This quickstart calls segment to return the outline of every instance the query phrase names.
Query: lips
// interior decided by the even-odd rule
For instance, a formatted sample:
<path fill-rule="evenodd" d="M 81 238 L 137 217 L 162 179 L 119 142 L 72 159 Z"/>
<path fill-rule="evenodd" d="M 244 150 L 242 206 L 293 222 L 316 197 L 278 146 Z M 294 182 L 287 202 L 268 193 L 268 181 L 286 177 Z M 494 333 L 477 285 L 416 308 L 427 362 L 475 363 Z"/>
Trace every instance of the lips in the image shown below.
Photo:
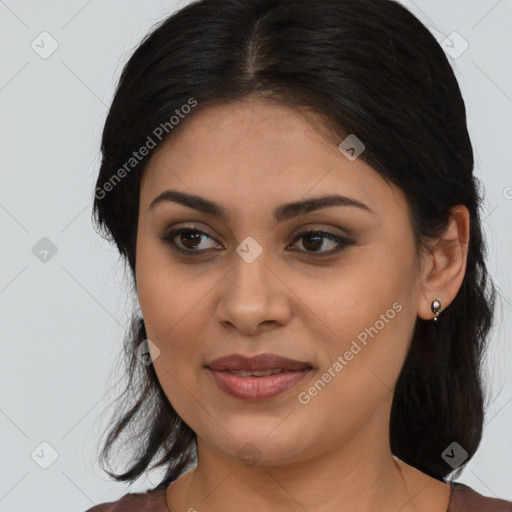
<path fill-rule="evenodd" d="M 281 373 L 267 376 L 239 376 L 233 373 L 236 370 L 223 370 L 223 371 L 208 369 L 218 389 L 230 396 L 239 399 L 247 401 L 258 401 L 270 399 L 279 395 L 295 387 L 305 380 L 308 374 L 313 371 L 312 369 L 292 370 L 279 370 Z"/>
<path fill-rule="evenodd" d="M 212 370 L 221 371 L 227 371 L 235 375 L 244 376 L 265 376 L 285 372 L 311 369 L 312 367 L 309 363 L 292 359 L 272 353 L 265 353 L 250 357 L 247 357 L 241 354 L 232 354 L 214 360 L 205 365 Z"/>

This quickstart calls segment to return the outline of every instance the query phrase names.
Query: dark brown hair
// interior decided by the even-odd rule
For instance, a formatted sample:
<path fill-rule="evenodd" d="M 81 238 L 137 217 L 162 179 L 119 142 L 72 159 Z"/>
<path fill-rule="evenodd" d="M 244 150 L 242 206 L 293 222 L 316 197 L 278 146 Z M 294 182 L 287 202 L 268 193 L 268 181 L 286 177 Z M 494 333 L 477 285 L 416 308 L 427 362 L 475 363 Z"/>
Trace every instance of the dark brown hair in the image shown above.
<path fill-rule="evenodd" d="M 416 242 L 421 245 L 444 232 L 452 207 L 464 204 L 470 212 L 470 238 L 466 272 L 460 291 L 436 324 L 417 318 L 412 343 L 396 385 L 389 432 L 392 452 L 404 461 L 438 480 L 454 472 L 441 455 L 454 440 L 469 454 L 456 476 L 475 453 L 481 440 L 485 401 L 481 378 L 481 363 L 494 312 L 495 288 L 486 271 L 485 250 L 480 219 L 481 195 L 473 170 L 473 152 L 467 129 L 465 104 L 447 56 L 426 27 L 405 8 L 393 0 L 199 0 L 189 4 L 157 25 L 136 49 L 123 70 L 103 131 L 101 168 L 98 176 L 93 215 L 100 234 L 113 241 L 128 265 L 135 283 L 135 253 L 141 175 L 152 153 L 126 167 L 134 152 L 152 140 L 156 147 L 173 133 L 170 118 L 192 100 L 198 103 L 191 115 L 216 102 L 234 102 L 255 94 L 294 106 L 303 106 L 323 115 L 342 138 L 354 133 L 367 147 L 360 157 L 385 178 L 403 190 L 409 204 Z M 152 365 L 142 365 L 133 353 L 146 337 L 144 322 L 134 316 L 125 345 L 128 379 L 100 458 L 107 462 L 114 444 L 129 430 L 132 434 L 127 445 L 132 462 L 123 474 L 108 473 L 117 480 L 133 481 L 149 468 L 164 467 L 168 477 L 177 478 L 194 459 L 196 435 L 189 426 L 182 421 L 163 392 Z M 187 118 L 180 116 L 179 129 L 186 129 Z"/>

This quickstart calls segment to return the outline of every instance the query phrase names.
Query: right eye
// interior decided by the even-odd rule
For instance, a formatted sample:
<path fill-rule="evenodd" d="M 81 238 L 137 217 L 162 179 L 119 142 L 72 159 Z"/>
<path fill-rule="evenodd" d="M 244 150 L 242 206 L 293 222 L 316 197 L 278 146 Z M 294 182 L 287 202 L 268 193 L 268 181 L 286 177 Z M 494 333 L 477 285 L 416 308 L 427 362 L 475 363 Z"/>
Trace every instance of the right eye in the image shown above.
<path fill-rule="evenodd" d="M 167 245 L 171 247 L 171 249 L 177 252 L 194 256 L 212 249 L 219 246 L 214 246 L 209 248 L 197 249 L 205 239 L 213 239 L 203 231 L 196 229 L 198 228 L 185 227 L 171 230 L 164 235 L 161 239 Z"/>

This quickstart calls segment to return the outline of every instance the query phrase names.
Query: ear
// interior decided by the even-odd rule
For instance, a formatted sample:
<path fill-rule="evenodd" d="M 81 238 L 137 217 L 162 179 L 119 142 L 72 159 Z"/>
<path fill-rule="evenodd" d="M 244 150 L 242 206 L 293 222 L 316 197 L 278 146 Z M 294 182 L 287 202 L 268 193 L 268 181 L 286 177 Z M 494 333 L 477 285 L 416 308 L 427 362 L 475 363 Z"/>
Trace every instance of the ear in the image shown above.
<path fill-rule="evenodd" d="M 436 316 L 431 310 L 432 302 L 438 298 L 441 302 L 441 314 L 455 298 L 461 286 L 465 274 L 469 242 L 470 216 L 466 206 L 458 205 L 451 210 L 450 218 L 447 228 L 440 238 L 433 240 L 433 245 L 425 255 L 425 259 L 423 267 L 424 272 L 420 289 L 417 315 L 422 319 L 431 320 Z"/>

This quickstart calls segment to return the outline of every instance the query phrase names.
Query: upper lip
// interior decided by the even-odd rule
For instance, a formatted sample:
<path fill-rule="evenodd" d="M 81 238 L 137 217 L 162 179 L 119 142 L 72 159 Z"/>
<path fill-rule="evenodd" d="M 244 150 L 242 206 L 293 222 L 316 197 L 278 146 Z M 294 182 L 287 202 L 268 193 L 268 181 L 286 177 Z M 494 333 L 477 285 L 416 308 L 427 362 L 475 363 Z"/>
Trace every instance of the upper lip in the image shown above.
<path fill-rule="evenodd" d="M 310 369 L 313 367 L 308 363 L 295 360 L 275 354 L 269 353 L 265 353 L 249 357 L 236 353 L 218 358 L 205 365 L 210 369 L 219 371 L 226 370 L 261 371 L 276 369 L 291 370 Z"/>

